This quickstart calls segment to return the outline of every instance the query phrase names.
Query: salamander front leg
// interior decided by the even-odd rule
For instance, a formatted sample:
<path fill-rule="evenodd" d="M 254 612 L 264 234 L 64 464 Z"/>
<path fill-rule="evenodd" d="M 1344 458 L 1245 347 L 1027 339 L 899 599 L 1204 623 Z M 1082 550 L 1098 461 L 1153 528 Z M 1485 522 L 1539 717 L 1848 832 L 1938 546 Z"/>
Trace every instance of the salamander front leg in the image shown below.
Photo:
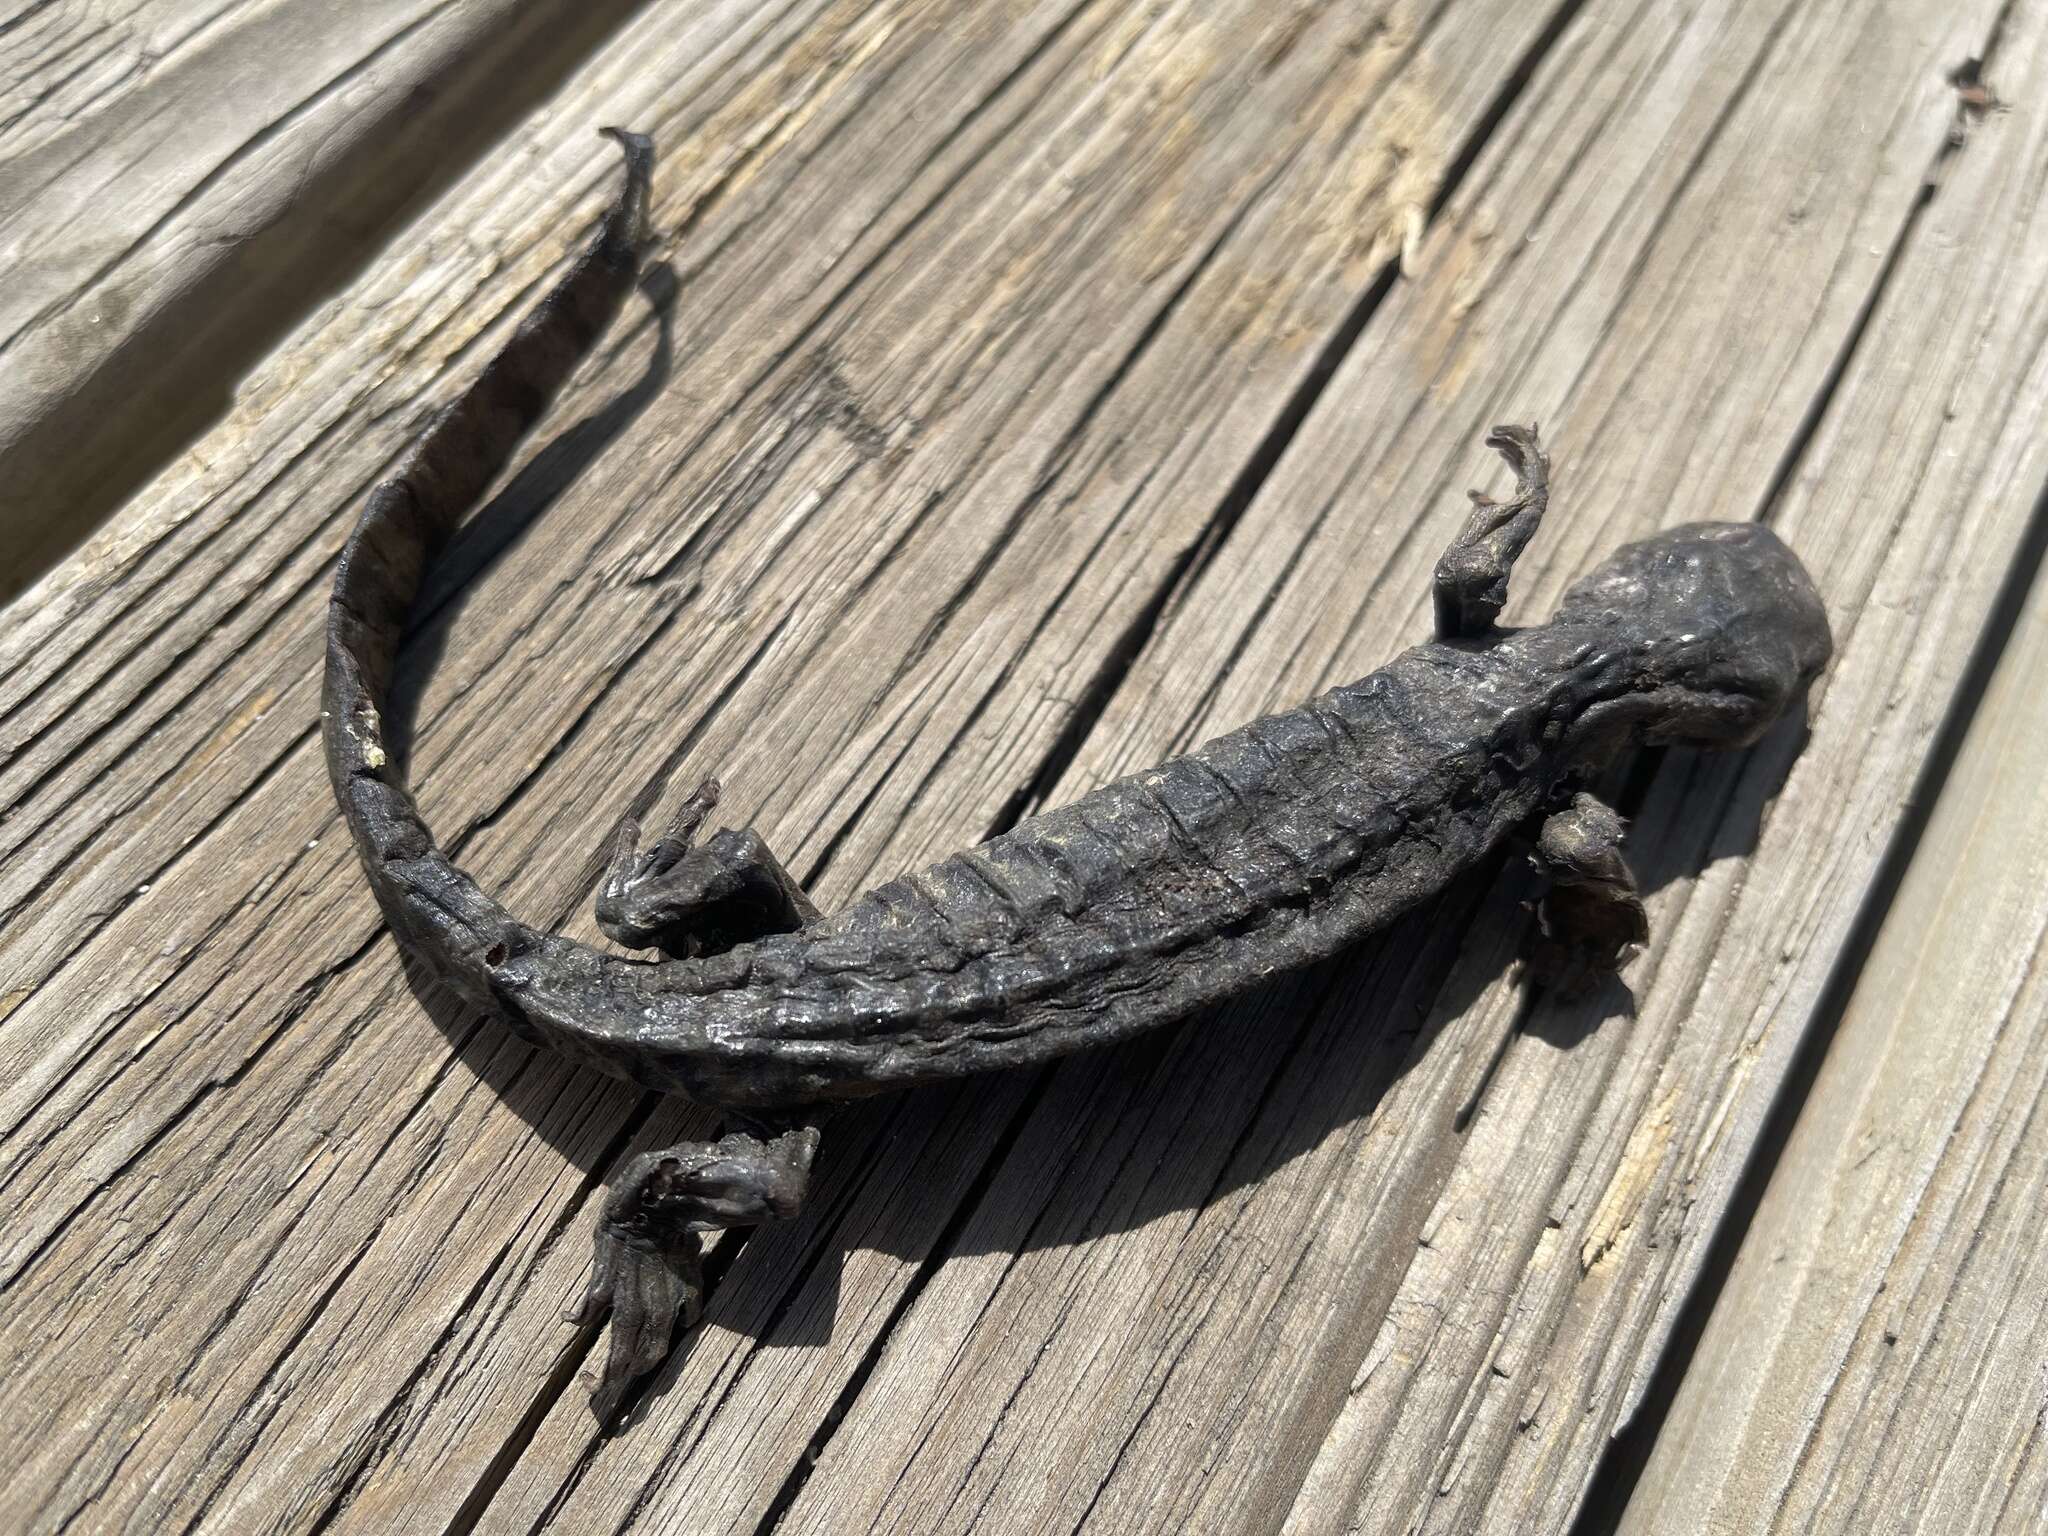
<path fill-rule="evenodd" d="M 1435 566 L 1434 589 L 1437 637 L 1444 639 L 1472 638 L 1489 633 L 1506 602 L 1509 573 L 1535 531 L 1547 507 L 1549 461 L 1539 445 L 1536 426 L 1499 425 L 1484 438 L 1515 470 L 1518 484 L 1510 501 L 1497 503 L 1476 490 L 1470 493 L 1474 506 L 1467 524 Z"/>
<path fill-rule="evenodd" d="M 741 1132 L 712 1143 L 683 1143 L 635 1157 L 608 1195 L 596 1235 L 592 1278 L 581 1303 L 566 1316 L 569 1322 L 594 1325 L 609 1311 L 613 1317 L 610 1350 L 596 1398 L 604 1415 L 629 1383 L 655 1368 L 667 1353 L 678 1325 L 688 1329 L 700 1315 L 703 1293 L 699 1232 L 795 1216 L 801 1208 L 820 1133 L 814 1125 L 804 1125 L 767 1138 Z"/>
<path fill-rule="evenodd" d="M 1620 815 L 1590 793 L 1580 792 L 1568 806 L 1545 819 L 1531 861 L 1551 884 L 1537 906 L 1538 931 L 1531 944 L 1530 963 L 1535 978 L 1569 996 L 1582 996 L 1623 965 L 1636 947 L 1648 940 L 1647 918 L 1634 878 L 1620 852 L 1627 825 Z"/>
<path fill-rule="evenodd" d="M 670 833 L 642 851 L 637 849 L 639 826 L 629 818 L 620 825 L 596 908 L 599 925 L 611 939 L 633 948 L 656 947 L 676 957 L 715 952 L 774 933 L 794 931 L 819 918 L 817 909 L 753 829 L 721 829 L 699 846 L 693 846 L 696 831 L 719 798 L 718 781 L 707 779 L 684 804 Z"/>

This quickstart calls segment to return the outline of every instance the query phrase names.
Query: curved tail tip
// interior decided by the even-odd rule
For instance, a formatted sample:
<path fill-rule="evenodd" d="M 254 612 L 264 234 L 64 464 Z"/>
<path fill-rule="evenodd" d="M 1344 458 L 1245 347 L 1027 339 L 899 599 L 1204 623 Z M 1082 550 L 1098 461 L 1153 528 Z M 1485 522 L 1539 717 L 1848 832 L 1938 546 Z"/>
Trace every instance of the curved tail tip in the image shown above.
<path fill-rule="evenodd" d="M 654 146 L 651 136 L 616 126 L 603 126 L 598 132 L 620 145 L 626 164 L 626 186 L 621 206 L 627 217 L 627 239 L 636 250 L 649 240 L 648 213 Z"/>
<path fill-rule="evenodd" d="M 614 125 L 607 125 L 599 128 L 600 135 L 611 139 L 620 144 L 628 157 L 629 163 L 640 164 L 651 164 L 653 145 L 651 137 L 645 134 Z"/>

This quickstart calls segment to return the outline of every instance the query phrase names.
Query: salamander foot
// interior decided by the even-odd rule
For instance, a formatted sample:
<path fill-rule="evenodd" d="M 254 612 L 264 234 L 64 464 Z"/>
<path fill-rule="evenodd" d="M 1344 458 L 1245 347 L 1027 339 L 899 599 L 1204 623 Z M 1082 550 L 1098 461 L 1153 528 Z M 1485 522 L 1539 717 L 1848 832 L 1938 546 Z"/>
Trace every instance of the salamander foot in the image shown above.
<path fill-rule="evenodd" d="M 1497 425 L 1486 435 L 1485 444 L 1499 452 L 1518 476 L 1514 494 L 1507 502 L 1497 502 L 1477 491 L 1469 493 L 1474 507 L 1464 528 L 1436 564 L 1434 575 L 1436 631 L 1442 639 L 1474 638 L 1488 633 L 1505 605 L 1510 572 L 1547 510 L 1549 461 L 1539 443 L 1536 426 Z"/>
<path fill-rule="evenodd" d="M 676 1332 L 693 1326 L 701 1314 L 703 1291 L 701 1252 L 697 1235 L 685 1232 L 668 1244 L 640 1241 L 613 1228 L 608 1217 L 598 1225 L 593 1274 L 581 1302 L 565 1314 L 565 1320 L 580 1326 L 598 1324 L 609 1312 L 612 1319 L 611 1343 L 602 1379 L 592 1403 L 600 1418 L 607 1418 L 631 1383 L 656 1368 L 667 1355 Z"/>
<path fill-rule="evenodd" d="M 605 1418 L 632 1382 L 661 1364 L 679 1327 L 686 1329 L 699 1317 L 704 1293 L 698 1232 L 792 1217 L 800 1211 L 819 1137 L 816 1126 L 804 1125 L 769 1138 L 736 1132 L 713 1143 L 682 1143 L 635 1157 L 607 1197 L 596 1235 L 592 1278 L 582 1300 L 565 1319 L 580 1325 L 594 1324 L 610 1311 L 613 1325 L 608 1358 L 593 1402 Z"/>
<path fill-rule="evenodd" d="M 753 829 L 718 830 L 701 846 L 694 846 L 695 833 L 719 799 L 717 780 L 707 779 L 686 801 L 669 833 L 642 851 L 637 849 L 639 825 L 628 817 L 616 832 L 608 870 L 595 905 L 599 925 L 610 938 L 631 948 L 655 947 L 679 957 L 718 951 L 774 933 L 794 931 L 817 919 L 819 911 Z"/>
<path fill-rule="evenodd" d="M 1633 876 L 1620 852 L 1627 825 L 1621 816 L 1590 793 L 1580 792 L 1566 808 L 1545 819 L 1531 862 L 1551 883 L 1537 907 L 1537 926 L 1528 957 L 1534 978 L 1570 998 L 1586 995 L 1606 976 L 1619 971 L 1636 948 L 1648 940 L 1648 919 Z"/>

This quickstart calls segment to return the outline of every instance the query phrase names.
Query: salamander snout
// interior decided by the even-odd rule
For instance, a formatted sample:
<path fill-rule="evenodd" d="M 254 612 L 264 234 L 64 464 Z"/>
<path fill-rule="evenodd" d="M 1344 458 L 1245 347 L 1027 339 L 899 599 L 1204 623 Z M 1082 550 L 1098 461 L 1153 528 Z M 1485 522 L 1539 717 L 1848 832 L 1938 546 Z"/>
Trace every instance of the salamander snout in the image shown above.
<path fill-rule="evenodd" d="M 1558 618 L 1619 629 L 1635 659 L 1639 682 L 1628 712 L 1639 740 L 1729 748 L 1748 745 L 1793 707 L 1832 656 L 1832 639 L 1824 607 L 1801 561 L 1772 530 L 1755 523 L 1694 523 L 1625 546 L 1567 594 Z"/>

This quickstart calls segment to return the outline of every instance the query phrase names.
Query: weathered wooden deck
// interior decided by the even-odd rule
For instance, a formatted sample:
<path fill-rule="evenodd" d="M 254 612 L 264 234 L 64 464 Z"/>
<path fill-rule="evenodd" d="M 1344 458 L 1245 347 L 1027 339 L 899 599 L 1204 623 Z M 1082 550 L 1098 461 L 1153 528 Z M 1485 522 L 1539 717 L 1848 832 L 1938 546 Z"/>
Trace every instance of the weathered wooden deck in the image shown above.
<path fill-rule="evenodd" d="M 0 652 L 0 1528 L 12 1532 L 1470 1532 L 2037 1531 L 2048 1514 L 2048 816 L 2048 586 L 2048 0 L 373 0 L 13 2 L 0 35 L 0 523 L 13 555 Z M 709 1316 L 619 1435 L 601 1434 L 578 1381 L 602 1339 L 556 1320 L 584 1279 L 592 1204 L 620 1161 L 712 1121 L 567 1067 L 407 982 L 329 799 L 317 746 L 319 618 L 335 552 L 366 490 L 578 245 L 615 174 L 603 121 L 655 135 L 661 265 L 440 570 L 408 656 L 415 779 L 443 841 L 519 910 L 589 938 L 595 848 L 629 805 L 662 811 L 708 771 L 826 902 L 1375 663 L 1426 631 L 1426 580 L 1497 419 L 1540 419 L 1557 461 L 1557 510 L 1519 574 L 1513 614 L 1534 615 L 1617 540 L 1697 516 L 1768 519 L 1804 556 L 1828 599 L 1840 651 L 1809 721 L 1736 758 L 1660 754 L 1621 782 L 1656 928 L 1624 1008 L 1532 997 L 1513 971 L 1528 888 L 1513 861 L 1352 958 L 1138 1047 L 864 1107 L 832 1125 L 807 1216 L 718 1244 Z M 1969 108 L 1951 74 L 1974 57 L 2003 109 Z"/>

